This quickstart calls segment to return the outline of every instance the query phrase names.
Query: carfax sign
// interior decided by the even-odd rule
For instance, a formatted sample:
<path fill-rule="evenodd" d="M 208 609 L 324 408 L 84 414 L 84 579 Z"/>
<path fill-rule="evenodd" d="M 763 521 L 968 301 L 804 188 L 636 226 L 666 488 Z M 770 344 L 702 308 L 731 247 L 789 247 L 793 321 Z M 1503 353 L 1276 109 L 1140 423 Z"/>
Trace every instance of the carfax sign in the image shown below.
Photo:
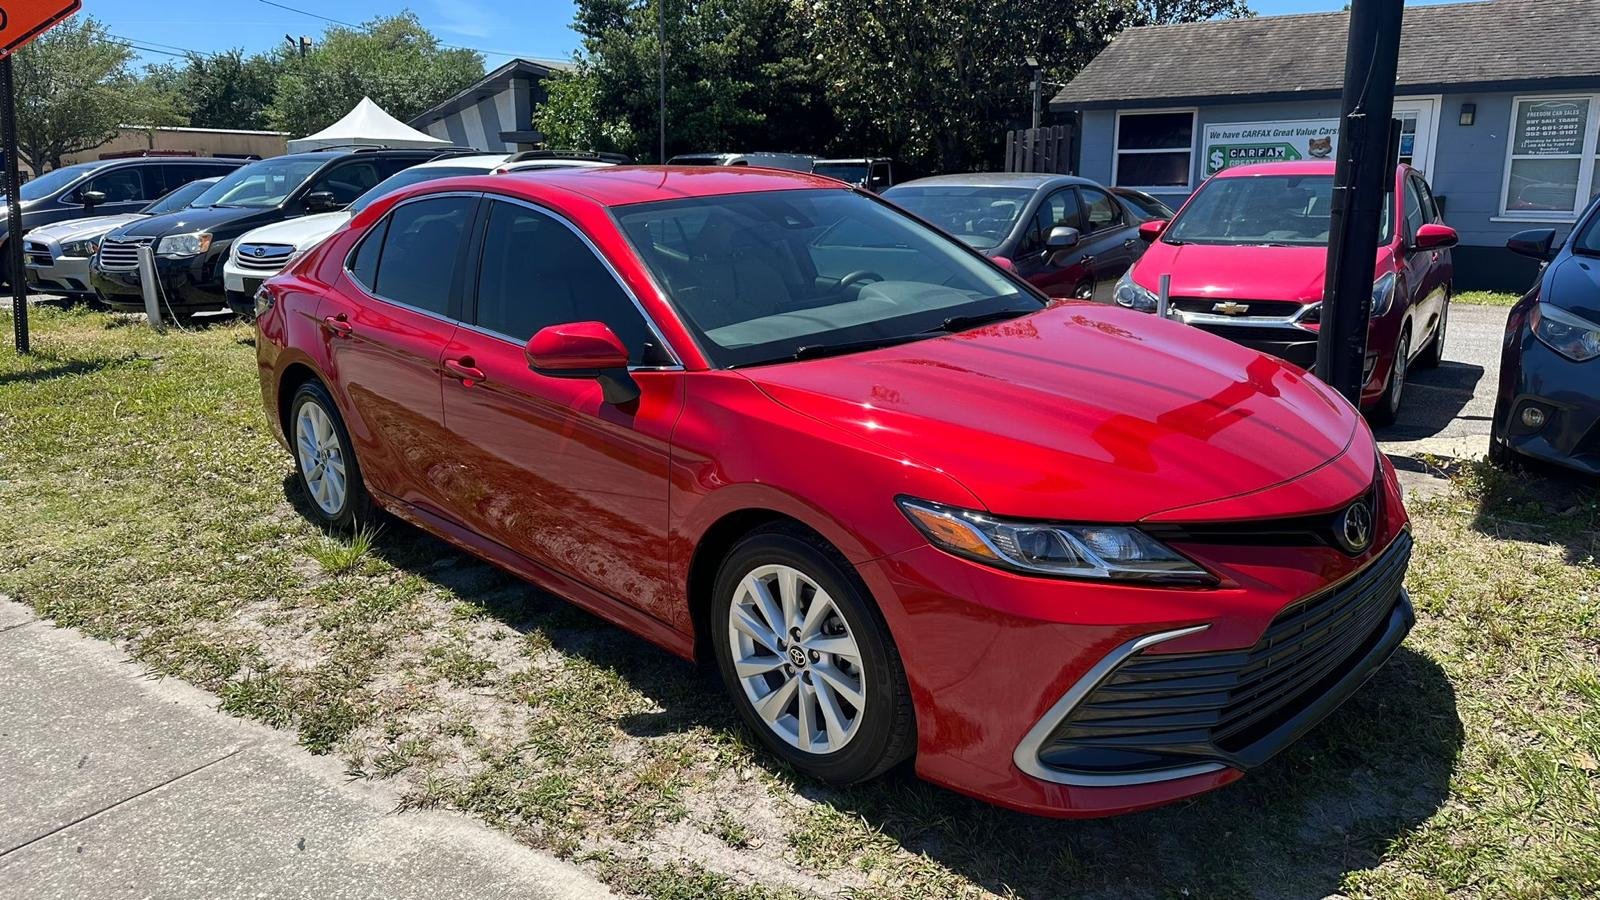
<path fill-rule="evenodd" d="M 1338 119 L 1317 119 L 1292 121 L 1216 124 L 1206 126 L 1203 149 L 1204 173 L 1207 177 L 1226 168 L 1255 163 L 1331 158 L 1337 141 Z"/>

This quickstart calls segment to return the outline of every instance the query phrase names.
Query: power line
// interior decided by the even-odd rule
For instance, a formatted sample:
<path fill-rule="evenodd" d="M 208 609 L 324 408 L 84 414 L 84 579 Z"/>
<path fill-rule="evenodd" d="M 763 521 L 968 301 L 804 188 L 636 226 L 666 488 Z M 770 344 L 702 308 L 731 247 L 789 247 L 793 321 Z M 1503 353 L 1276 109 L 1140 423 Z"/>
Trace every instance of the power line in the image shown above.
<path fill-rule="evenodd" d="M 290 6 L 271 0 L 257 0 L 262 4 L 317 19 L 351 29 L 370 33 L 372 30 L 369 26 L 359 25 Z M 503 56 L 513 58 L 525 58 L 538 60 L 566 62 L 552 58 L 528 57 L 523 54 L 447 43 L 440 41 L 439 46 L 449 49 L 473 51 L 487 55 Z"/>

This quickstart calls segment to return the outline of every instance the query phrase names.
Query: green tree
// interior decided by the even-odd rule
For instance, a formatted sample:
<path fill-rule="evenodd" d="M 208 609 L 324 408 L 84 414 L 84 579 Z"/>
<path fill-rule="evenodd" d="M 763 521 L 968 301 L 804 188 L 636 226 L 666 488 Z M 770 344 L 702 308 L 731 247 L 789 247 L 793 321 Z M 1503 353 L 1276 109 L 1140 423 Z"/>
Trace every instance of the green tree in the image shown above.
<path fill-rule="evenodd" d="M 275 93 L 267 115 L 272 127 L 299 135 L 314 133 L 340 118 L 366 96 L 399 120 L 409 120 L 474 83 L 484 75 L 484 59 L 477 51 L 443 48 L 436 37 L 424 28 L 414 14 L 408 11 L 395 16 L 373 18 L 358 29 L 331 27 L 304 57 L 285 53 L 275 61 L 279 69 Z"/>
<path fill-rule="evenodd" d="M 248 56 L 239 48 L 208 55 L 190 54 L 182 64 L 150 67 L 144 80 L 154 89 L 166 92 L 184 109 L 192 126 L 207 128 L 262 130 L 271 127 L 268 111 L 274 96 L 278 80 L 286 61 L 283 55 L 253 54 Z"/>
<path fill-rule="evenodd" d="M 122 125 L 180 125 L 184 120 L 171 95 L 143 83 L 130 68 L 135 53 L 129 48 L 109 39 L 104 27 L 92 17 L 73 18 L 47 31 L 14 56 L 19 157 L 36 172 L 60 166 L 64 156 L 95 148 L 114 137 Z"/>
<path fill-rule="evenodd" d="M 1029 109 L 1030 56 L 1039 61 L 1051 81 L 1065 81 L 1126 27 L 1248 13 L 1241 0 L 898 0 L 805 0 L 811 39 L 824 74 L 828 100 L 842 124 L 845 144 L 878 148 L 927 170 L 956 171 L 994 164 L 1006 127 L 1019 122 Z"/>
<path fill-rule="evenodd" d="M 668 155 L 695 150 L 813 150 L 827 144 L 838 129 L 826 104 L 795 0 L 579 0 L 573 28 L 583 37 L 577 67 L 549 82 L 550 97 L 535 111 L 535 123 L 552 146 L 614 150 L 653 160 L 657 154 L 659 44 L 657 18 L 665 1 L 667 57 Z"/>

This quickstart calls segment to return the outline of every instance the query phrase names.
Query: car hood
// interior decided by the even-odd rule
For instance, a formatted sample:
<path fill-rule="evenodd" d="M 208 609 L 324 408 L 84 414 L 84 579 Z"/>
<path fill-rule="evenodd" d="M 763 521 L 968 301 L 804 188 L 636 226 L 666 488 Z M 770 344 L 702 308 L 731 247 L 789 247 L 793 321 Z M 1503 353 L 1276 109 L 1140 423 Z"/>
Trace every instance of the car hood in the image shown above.
<path fill-rule="evenodd" d="M 87 239 L 102 236 L 119 227 L 147 217 L 138 213 L 123 214 L 70 220 L 39 227 L 28 232 L 26 238 L 35 240 L 48 241 L 52 240 L 61 243 Z"/>
<path fill-rule="evenodd" d="M 165 215 L 148 217 L 119 229 L 118 237 L 158 237 L 200 231 L 209 231 L 221 239 L 232 239 L 238 232 L 255 224 L 264 224 L 282 219 L 282 212 L 275 208 L 211 207 L 193 207 Z"/>
<path fill-rule="evenodd" d="M 1549 288 L 1542 299 L 1596 323 L 1600 323 L 1600 259 L 1571 255 L 1557 263 L 1549 274 Z"/>
<path fill-rule="evenodd" d="M 1157 241 L 1150 245 L 1135 267 L 1133 277 L 1142 286 L 1151 291 L 1157 290 L 1160 274 L 1171 274 L 1171 297 L 1246 299 L 1308 303 L 1320 301 L 1323 297 L 1327 258 L 1327 247 L 1232 246 L 1191 244 L 1176 245 Z M 1376 256 L 1375 271 L 1384 271 L 1391 249 L 1383 245 Z"/>
<path fill-rule="evenodd" d="M 1350 405 L 1321 383 L 1285 363 L 1177 323 L 1106 305 L 1070 303 L 1030 316 L 964 333 L 838 357 L 740 370 L 778 403 L 952 476 L 996 514 L 1069 520 L 1125 522 L 1280 486 L 1337 458 L 1351 446 L 1360 418 Z"/>
<path fill-rule="evenodd" d="M 351 213 L 343 210 L 294 218 L 256 228 L 240 236 L 239 243 L 264 243 L 286 245 L 301 249 L 319 242 L 334 232 L 351 218 Z"/>

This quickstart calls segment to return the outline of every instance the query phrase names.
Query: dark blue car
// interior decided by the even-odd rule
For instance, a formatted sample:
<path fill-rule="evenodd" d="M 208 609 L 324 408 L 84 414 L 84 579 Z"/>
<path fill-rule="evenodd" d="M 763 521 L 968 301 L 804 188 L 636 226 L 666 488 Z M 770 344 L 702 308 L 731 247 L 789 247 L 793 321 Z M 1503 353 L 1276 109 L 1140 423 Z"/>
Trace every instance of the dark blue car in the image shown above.
<path fill-rule="evenodd" d="M 1503 464 L 1529 457 L 1600 476 L 1600 200 L 1599 196 L 1584 212 L 1565 244 L 1554 248 L 1554 230 L 1538 229 L 1518 233 L 1507 243 L 1510 250 L 1547 262 L 1535 287 L 1514 306 L 1508 320 L 1490 450 L 1490 460 Z"/>

